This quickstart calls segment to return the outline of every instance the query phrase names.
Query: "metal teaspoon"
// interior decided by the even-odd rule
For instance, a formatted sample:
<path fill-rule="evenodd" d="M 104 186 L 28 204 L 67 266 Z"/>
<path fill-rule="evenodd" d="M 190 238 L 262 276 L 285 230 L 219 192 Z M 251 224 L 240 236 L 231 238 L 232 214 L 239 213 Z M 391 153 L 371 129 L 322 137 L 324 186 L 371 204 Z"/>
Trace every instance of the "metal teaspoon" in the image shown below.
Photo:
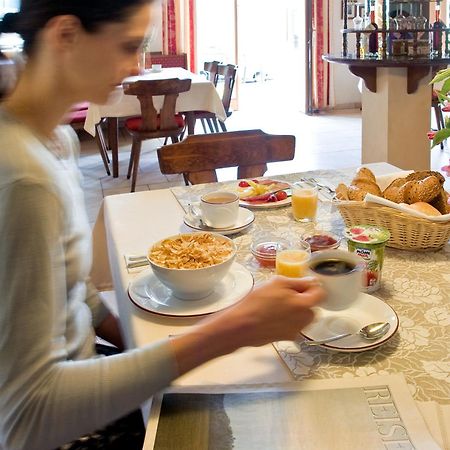
<path fill-rule="evenodd" d="M 378 322 L 370 324 L 363 327 L 356 333 L 348 333 L 339 335 L 325 339 L 321 340 L 313 341 L 305 341 L 301 343 L 309 346 L 313 346 L 320 345 L 331 342 L 350 336 L 357 334 L 368 340 L 374 340 L 379 338 L 386 334 L 390 328 L 390 324 L 387 322 Z"/>

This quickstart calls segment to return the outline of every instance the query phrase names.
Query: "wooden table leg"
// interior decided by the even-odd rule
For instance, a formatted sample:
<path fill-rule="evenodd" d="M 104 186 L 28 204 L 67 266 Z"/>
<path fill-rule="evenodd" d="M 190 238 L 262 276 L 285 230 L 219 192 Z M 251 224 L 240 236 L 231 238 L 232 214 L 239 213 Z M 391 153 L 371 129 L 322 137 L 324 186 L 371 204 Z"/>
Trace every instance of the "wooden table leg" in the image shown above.
<path fill-rule="evenodd" d="M 185 111 L 185 116 L 187 124 L 187 131 L 188 135 L 196 134 L 195 133 L 195 115 L 194 111 L 187 111 L 186 113 Z"/>
<path fill-rule="evenodd" d="M 116 178 L 119 176 L 118 150 L 118 117 L 108 117 L 107 122 L 108 144 L 111 151 L 112 157 L 112 169 L 113 177 Z"/>

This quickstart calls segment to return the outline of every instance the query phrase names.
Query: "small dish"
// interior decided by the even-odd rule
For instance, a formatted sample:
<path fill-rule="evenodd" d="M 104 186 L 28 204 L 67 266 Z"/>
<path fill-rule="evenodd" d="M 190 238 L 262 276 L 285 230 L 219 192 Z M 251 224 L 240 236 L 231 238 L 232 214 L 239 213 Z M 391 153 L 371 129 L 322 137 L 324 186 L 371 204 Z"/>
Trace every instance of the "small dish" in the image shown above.
<path fill-rule="evenodd" d="M 242 231 L 248 228 L 255 220 L 255 216 L 253 212 L 245 208 L 240 207 L 236 224 L 232 227 L 226 228 L 215 228 L 209 227 L 201 222 L 197 217 L 195 217 L 191 214 L 186 214 L 184 218 L 184 224 L 188 227 L 194 230 L 199 231 L 208 231 L 218 233 L 224 235 L 229 235 L 237 233 Z"/>
<path fill-rule="evenodd" d="M 275 268 L 276 262 L 276 253 L 280 245 L 281 245 L 287 248 L 289 244 L 286 240 L 272 234 L 268 233 L 260 233 L 254 237 L 251 246 L 251 252 L 261 267 L 270 268 Z"/>
<path fill-rule="evenodd" d="M 302 235 L 302 239 L 307 242 L 311 248 L 311 252 L 326 250 L 335 249 L 339 248 L 342 238 L 335 234 L 331 232 L 319 230 L 316 230 L 310 233 L 306 233 Z"/>
<path fill-rule="evenodd" d="M 320 345 L 319 347 L 340 352 L 360 352 L 373 349 L 385 343 L 394 336 L 399 326 L 399 320 L 397 315 L 393 308 L 382 300 L 366 293 L 360 293 L 357 300 L 347 309 L 339 311 L 332 311 L 319 307 L 315 308 L 316 316 L 313 322 L 302 330 L 301 334 L 308 340 L 321 340 L 339 334 L 348 332 L 355 333 L 364 326 L 370 323 L 381 322 L 387 322 L 391 325 L 388 333 L 374 341 L 369 341 L 356 334 L 342 339 L 341 340 Z"/>

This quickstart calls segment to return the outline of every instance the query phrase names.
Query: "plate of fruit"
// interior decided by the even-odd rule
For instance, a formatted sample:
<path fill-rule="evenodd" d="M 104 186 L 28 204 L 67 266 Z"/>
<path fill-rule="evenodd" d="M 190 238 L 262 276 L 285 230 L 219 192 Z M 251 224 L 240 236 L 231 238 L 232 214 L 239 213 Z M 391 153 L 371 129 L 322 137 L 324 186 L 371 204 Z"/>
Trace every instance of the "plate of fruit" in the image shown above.
<path fill-rule="evenodd" d="M 240 198 L 240 205 L 249 208 L 274 208 L 286 206 L 291 204 L 291 191 L 289 183 L 277 180 L 269 179 L 248 179 L 239 181 L 237 190 Z"/>

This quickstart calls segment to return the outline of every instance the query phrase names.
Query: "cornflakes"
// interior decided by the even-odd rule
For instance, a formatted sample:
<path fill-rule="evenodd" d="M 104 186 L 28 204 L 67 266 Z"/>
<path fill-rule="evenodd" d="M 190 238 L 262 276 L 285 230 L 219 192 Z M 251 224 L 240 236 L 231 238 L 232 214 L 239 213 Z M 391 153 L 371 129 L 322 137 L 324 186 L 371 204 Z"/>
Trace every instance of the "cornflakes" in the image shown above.
<path fill-rule="evenodd" d="M 154 263 L 160 266 L 168 268 L 185 269 L 195 269 L 202 268 L 222 263 L 230 257 L 233 251 L 233 247 L 231 242 L 209 233 L 195 233 L 187 235 L 181 235 L 163 240 L 160 244 L 152 247 L 149 252 L 149 259 Z"/>

